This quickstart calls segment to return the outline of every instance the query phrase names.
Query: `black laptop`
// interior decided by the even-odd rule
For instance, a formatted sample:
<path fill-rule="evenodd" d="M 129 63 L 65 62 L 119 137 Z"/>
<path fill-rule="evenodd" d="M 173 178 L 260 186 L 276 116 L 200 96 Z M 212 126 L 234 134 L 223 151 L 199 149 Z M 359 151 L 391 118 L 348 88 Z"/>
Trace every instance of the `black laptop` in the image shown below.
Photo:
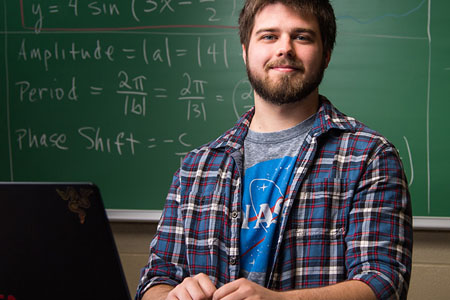
<path fill-rule="evenodd" d="M 40 299 L 76 300 L 85 299 L 120 299 L 129 300 L 130 296 L 116 247 L 98 188 L 94 184 L 84 183 L 21 183 L 1 182 L 0 187 L 0 299 L 17 300 Z"/>

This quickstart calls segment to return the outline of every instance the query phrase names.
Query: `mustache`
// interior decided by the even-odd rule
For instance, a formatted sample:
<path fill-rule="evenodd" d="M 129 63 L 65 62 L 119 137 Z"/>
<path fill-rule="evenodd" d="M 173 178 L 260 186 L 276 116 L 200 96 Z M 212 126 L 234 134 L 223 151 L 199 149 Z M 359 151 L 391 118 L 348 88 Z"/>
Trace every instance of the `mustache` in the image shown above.
<path fill-rule="evenodd" d="M 282 59 L 274 60 L 269 62 L 265 65 L 265 69 L 266 71 L 270 69 L 275 67 L 279 67 L 283 66 L 286 67 L 290 67 L 298 70 L 302 72 L 304 72 L 304 65 L 299 61 L 291 59 L 285 58 L 280 58 Z"/>

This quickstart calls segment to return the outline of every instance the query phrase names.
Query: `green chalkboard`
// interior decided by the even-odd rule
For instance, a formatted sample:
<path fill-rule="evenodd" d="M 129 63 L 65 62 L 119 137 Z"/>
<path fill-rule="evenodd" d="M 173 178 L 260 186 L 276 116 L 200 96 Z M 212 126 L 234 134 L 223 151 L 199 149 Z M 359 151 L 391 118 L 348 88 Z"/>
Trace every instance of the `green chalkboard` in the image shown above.
<path fill-rule="evenodd" d="M 172 176 L 186 152 L 214 138 L 230 127 L 252 103 L 251 89 L 246 79 L 236 27 L 242 0 L 188 1 L 163 1 L 119 0 L 87 1 L 70 0 L 60 1 L 2 0 L 0 8 L 0 89 L 0 181 L 93 181 L 100 187 L 107 209 L 161 210 Z M 448 123 L 444 116 L 450 109 L 450 38 L 448 33 L 450 4 L 444 1 L 418 0 L 333 0 L 338 22 L 338 37 L 336 49 L 320 90 L 342 111 L 359 119 L 388 137 L 399 149 L 410 184 L 415 216 L 450 217 L 449 187 L 444 171 L 450 168 L 450 159 L 447 154 Z"/>

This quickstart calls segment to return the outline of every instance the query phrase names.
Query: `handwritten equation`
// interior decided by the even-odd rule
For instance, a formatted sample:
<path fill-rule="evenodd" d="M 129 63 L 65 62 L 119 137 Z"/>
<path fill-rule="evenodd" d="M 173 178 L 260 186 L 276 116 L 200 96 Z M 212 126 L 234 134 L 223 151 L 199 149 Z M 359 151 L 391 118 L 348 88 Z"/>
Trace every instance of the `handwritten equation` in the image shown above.
<path fill-rule="evenodd" d="M 76 0 L 56 1 L 42 1 L 20 0 L 20 4 L 23 28 L 37 32 L 56 30 L 60 31 L 73 30 L 123 30 L 142 29 L 196 27 L 235 28 L 236 24 L 230 25 L 230 20 L 235 19 L 237 6 L 242 7 L 242 0 L 143 0 L 113 1 L 82 1 Z M 196 23 L 191 23 L 193 14 L 197 16 Z M 130 26 L 130 21 L 135 24 Z"/>
<path fill-rule="evenodd" d="M 84 42 L 68 41 L 64 43 L 58 40 L 54 40 L 44 45 L 41 43 L 37 44 L 35 39 L 31 40 L 24 38 L 21 40 L 17 55 L 18 61 L 29 62 L 37 62 L 41 64 L 46 72 L 50 70 L 54 64 L 56 68 L 60 68 L 60 63 L 67 62 L 71 62 L 114 63 L 120 60 L 133 61 L 147 65 L 161 66 L 170 68 L 182 65 L 189 61 L 189 63 L 195 62 L 195 65 L 201 68 L 205 65 L 212 64 L 229 69 L 229 53 L 228 38 L 222 38 L 213 41 L 202 39 L 202 37 L 183 37 L 186 42 L 185 46 L 172 45 L 170 37 L 164 37 L 162 38 L 152 38 L 150 42 L 149 39 L 145 38 L 139 41 L 134 40 L 125 46 L 117 42 L 109 42 L 99 39 Z"/>
<path fill-rule="evenodd" d="M 230 98 L 232 87 L 226 93 L 217 93 L 217 82 L 210 83 L 209 73 L 213 67 L 215 75 L 236 68 L 236 56 L 240 67 L 244 68 L 237 41 L 229 42 L 229 38 L 220 36 L 214 37 L 209 36 L 187 35 L 179 34 L 167 36 L 157 35 L 151 38 L 140 38 L 124 36 L 123 39 L 101 38 L 91 35 L 81 40 L 72 38 L 72 35 L 66 35 L 62 38 L 55 39 L 50 35 L 38 35 L 16 41 L 14 57 L 26 68 L 32 65 L 35 71 L 37 66 L 46 75 L 36 78 L 25 75 L 14 81 L 17 100 L 22 103 L 31 103 L 35 104 L 51 102 L 60 103 L 89 101 L 94 98 L 113 97 L 112 107 L 118 107 L 126 117 L 138 116 L 145 118 L 154 118 L 158 113 L 151 106 L 156 102 L 175 100 L 185 107 L 185 113 L 178 119 L 208 121 L 208 108 L 212 102 L 221 103 L 229 102 L 233 96 L 233 105 L 235 105 L 235 91 Z M 90 69 L 88 76 L 98 74 L 88 81 L 83 74 L 86 69 Z M 67 71 L 64 76 L 55 75 L 63 68 Z M 208 69 L 200 75 L 192 75 L 202 69 Z M 161 75 L 161 70 L 165 70 L 165 80 Z M 233 59 L 235 65 L 230 64 Z M 110 70 L 105 74 L 105 69 Z"/>
<path fill-rule="evenodd" d="M 239 0 L 138 0 L 120 1 L 116 0 L 94 1 L 65 0 L 61 1 L 20 0 L 20 16 L 22 27 L 30 32 L 17 31 L 11 34 L 8 43 L 8 55 L 17 67 L 8 73 L 11 93 L 11 135 L 12 147 L 19 152 L 43 153 L 47 152 L 70 153 L 86 152 L 124 156 L 138 156 L 144 153 L 171 153 L 181 158 L 190 150 L 205 142 L 204 132 L 214 139 L 223 129 L 214 129 L 218 125 L 230 127 L 253 102 L 250 84 L 242 81 L 246 74 L 236 27 L 237 13 L 244 1 Z"/>
<path fill-rule="evenodd" d="M 15 81 L 17 100 L 21 103 L 37 104 L 42 103 L 55 105 L 81 101 L 89 102 L 95 97 L 101 97 L 106 93 L 110 94 L 115 93 L 119 98 L 119 105 L 115 105 L 122 111 L 124 116 L 133 116 L 147 117 L 149 108 L 151 101 L 169 101 L 174 99 L 187 105 L 186 120 L 189 121 L 195 119 L 207 120 L 206 102 L 216 101 L 219 102 L 226 102 L 225 95 L 214 93 L 208 95 L 209 82 L 206 80 L 193 78 L 189 73 L 185 72 L 178 81 L 182 86 L 177 88 L 171 87 L 153 87 L 147 88 L 151 81 L 144 75 L 130 76 L 126 71 L 120 70 L 115 79 L 111 78 L 108 82 L 116 82 L 116 90 L 110 83 L 106 87 L 102 85 L 79 85 L 77 77 L 63 79 L 63 83 L 55 78 L 49 80 L 46 85 L 39 85 L 27 80 Z M 234 95 L 233 93 L 233 104 L 235 105 Z M 172 84 L 168 81 L 167 86 Z M 248 98 L 241 98 L 245 100 Z"/>
<path fill-rule="evenodd" d="M 67 151 L 71 149 L 70 144 L 83 145 L 84 150 L 108 153 L 115 153 L 119 155 L 129 154 L 135 156 L 137 147 L 153 149 L 163 145 L 168 145 L 177 144 L 189 150 L 194 146 L 189 142 L 189 134 L 185 132 L 179 134 L 172 138 L 165 138 L 159 139 L 155 137 L 148 137 L 138 138 L 134 132 L 120 131 L 108 135 L 101 127 L 85 126 L 76 129 L 76 133 L 72 132 L 69 134 L 65 132 L 45 132 L 39 129 L 27 128 L 20 128 L 15 130 L 15 140 L 20 150 L 39 149 L 45 149 L 54 148 L 60 151 Z M 78 141 L 70 141 L 70 136 Z"/>

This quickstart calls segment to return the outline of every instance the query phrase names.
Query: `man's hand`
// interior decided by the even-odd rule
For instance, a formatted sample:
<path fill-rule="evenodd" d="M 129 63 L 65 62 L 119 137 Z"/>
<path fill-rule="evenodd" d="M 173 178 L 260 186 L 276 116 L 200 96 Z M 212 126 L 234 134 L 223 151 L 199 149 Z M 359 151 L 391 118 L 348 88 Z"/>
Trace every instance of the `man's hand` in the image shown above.
<path fill-rule="evenodd" d="M 208 276 L 202 273 L 201 273 L 191 277 L 185 278 L 182 283 L 178 285 L 173 289 L 169 293 L 166 299 L 167 300 L 211 300 L 216 289 L 216 288 Z"/>
<path fill-rule="evenodd" d="M 281 300 L 304 299 L 315 299 L 340 300 L 344 299 L 365 300 L 376 300 L 375 295 L 370 287 L 366 284 L 357 280 L 351 280 L 339 283 L 334 285 L 316 288 L 302 289 L 280 292 L 273 291 L 263 287 L 246 279 L 241 278 L 225 285 L 218 289 L 214 294 L 212 300 Z"/>
<path fill-rule="evenodd" d="M 143 299 L 186 300 L 281 300 L 304 299 L 315 299 L 340 300 L 345 299 L 350 300 L 376 300 L 375 294 L 367 284 L 357 280 L 350 280 L 329 286 L 314 288 L 294 290 L 283 292 L 278 292 L 268 289 L 246 279 L 242 278 L 227 284 L 218 289 L 213 284 L 207 275 L 203 274 L 199 274 L 195 276 L 187 278 L 180 284 L 174 288 L 166 285 L 158 285 L 151 288 L 145 293 Z"/>
<path fill-rule="evenodd" d="M 220 288 L 214 293 L 213 300 L 269 300 L 284 299 L 282 293 L 276 292 L 263 287 L 255 283 L 243 278 L 242 278 L 225 285 Z"/>

